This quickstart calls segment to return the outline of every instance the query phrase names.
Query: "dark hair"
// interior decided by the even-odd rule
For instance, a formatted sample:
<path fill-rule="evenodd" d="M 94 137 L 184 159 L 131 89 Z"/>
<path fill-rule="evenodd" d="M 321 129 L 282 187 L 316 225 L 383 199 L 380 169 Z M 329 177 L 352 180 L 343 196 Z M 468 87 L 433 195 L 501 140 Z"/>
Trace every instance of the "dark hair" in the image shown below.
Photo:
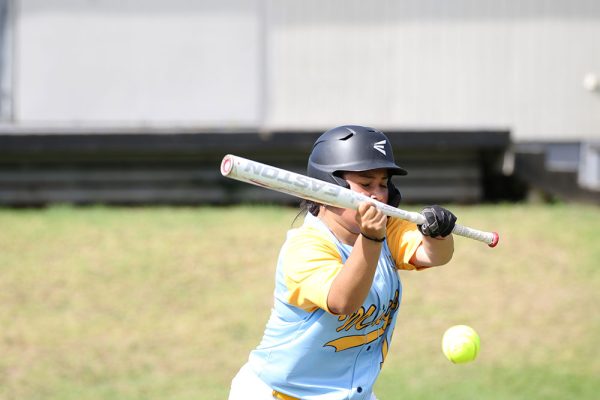
<path fill-rule="evenodd" d="M 321 204 L 310 200 L 302 200 L 301 205 L 300 203 L 301 212 L 310 212 L 313 216 L 317 216 L 319 212 Z"/>
<path fill-rule="evenodd" d="M 294 219 L 292 223 L 293 226 L 300 216 L 305 216 L 309 211 L 311 215 L 316 216 L 318 215 L 321 204 L 310 200 L 302 200 L 300 204 L 300 210 L 299 212 Z"/>

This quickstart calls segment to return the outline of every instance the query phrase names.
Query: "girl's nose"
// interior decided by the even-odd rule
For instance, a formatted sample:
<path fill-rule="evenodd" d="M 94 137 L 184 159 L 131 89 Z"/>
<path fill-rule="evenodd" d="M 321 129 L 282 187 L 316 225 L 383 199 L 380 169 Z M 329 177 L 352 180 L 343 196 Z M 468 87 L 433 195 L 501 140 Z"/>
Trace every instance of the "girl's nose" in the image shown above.
<path fill-rule="evenodd" d="M 382 201 L 382 199 L 378 196 L 373 194 L 369 197 L 378 201 Z"/>

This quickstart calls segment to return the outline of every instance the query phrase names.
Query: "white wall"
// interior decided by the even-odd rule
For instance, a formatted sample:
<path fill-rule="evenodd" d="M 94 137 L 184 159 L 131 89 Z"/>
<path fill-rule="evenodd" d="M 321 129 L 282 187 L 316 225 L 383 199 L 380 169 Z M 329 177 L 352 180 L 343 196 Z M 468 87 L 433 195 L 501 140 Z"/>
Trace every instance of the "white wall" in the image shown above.
<path fill-rule="evenodd" d="M 180 0 L 21 0 L 17 13 L 17 72 L 15 78 L 15 114 L 17 121 L 24 124 L 151 125 L 254 126 L 259 124 L 261 91 L 259 76 L 261 69 L 259 0 L 216 0 L 210 1 Z"/>
<path fill-rule="evenodd" d="M 14 48 L 14 20 L 12 10 L 12 3 L 8 0 L 0 0 L 0 121 L 12 120 L 12 98 L 13 94 L 12 79 L 13 56 Z"/>
<path fill-rule="evenodd" d="M 600 72 L 600 1 L 588 0 L 204 0 L 17 0 L 18 5 L 16 31 L 16 64 L 13 89 L 14 115 L 18 124 L 100 125 L 233 127 L 246 126 L 261 129 L 324 129 L 340 123 L 370 124 L 383 129 L 511 128 L 515 140 L 573 140 L 600 137 L 600 94 L 584 91 L 581 82 L 585 72 Z"/>
<path fill-rule="evenodd" d="M 360 1 L 332 0 L 325 4 L 317 0 L 302 1 L 270 1 L 269 83 L 268 124 L 273 127 L 328 126 L 350 121 L 376 125 L 381 128 L 394 127 L 435 128 L 510 127 L 516 140 L 551 139 L 600 138 L 600 95 L 583 90 L 581 82 L 587 70 L 600 74 L 600 2 L 592 0 L 552 1 L 448 0 Z"/>

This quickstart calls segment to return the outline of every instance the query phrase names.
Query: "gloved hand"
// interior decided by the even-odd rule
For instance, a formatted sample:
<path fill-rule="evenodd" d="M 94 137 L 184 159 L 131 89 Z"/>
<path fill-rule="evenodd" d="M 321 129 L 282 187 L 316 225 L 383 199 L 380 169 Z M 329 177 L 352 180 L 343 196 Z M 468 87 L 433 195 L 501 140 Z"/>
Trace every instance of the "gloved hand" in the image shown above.
<path fill-rule="evenodd" d="M 432 205 L 423 209 L 421 213 L 427 221 L 421 225 L 418 225 L 418 228 L 423 235 L 433 237 L 441 236 L 444 237 L 449 235 L 452 231 L 455 225 L 457 218 L 452 212 L 438 205 Z"/>

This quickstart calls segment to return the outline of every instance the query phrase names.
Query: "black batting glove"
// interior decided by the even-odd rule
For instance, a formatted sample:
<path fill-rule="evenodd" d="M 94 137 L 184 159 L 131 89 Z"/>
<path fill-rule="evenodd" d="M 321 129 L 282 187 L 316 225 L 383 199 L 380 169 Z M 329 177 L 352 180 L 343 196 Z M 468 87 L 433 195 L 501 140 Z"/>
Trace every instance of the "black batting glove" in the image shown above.
<path fill-rule="evenodd" d="M 437 237 L 439 236 L 444 237 L 452 233 L 457 217 L 450 211 L 438 205 L 433 205 L 424 208 L 421 213 L 427 221 L 417 227 L 424 236 Z"/>

